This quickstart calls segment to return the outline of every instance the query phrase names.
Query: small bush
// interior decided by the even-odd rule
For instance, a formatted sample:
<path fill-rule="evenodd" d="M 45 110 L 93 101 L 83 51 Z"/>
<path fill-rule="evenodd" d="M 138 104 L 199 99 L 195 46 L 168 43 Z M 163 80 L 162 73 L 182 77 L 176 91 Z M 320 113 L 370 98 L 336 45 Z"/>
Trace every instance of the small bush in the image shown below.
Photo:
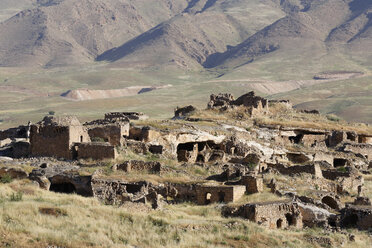
<path fill-rule="evenodd" d="M 12 193 L 12 195 L 10 197 L 10 201 L 17 202 L 22 201 L 23 197 L 23 193 L 22 192 L 18 192 L 16 193 Z"/>
<path fill-rule="evenodd" d="M 347 168 L 345 167 L 339 167 L 337 170 L 340 172 L 346 173 L 347 172 Z"/>
<path fill-rule="evenodd" d="M 48 114 L 51 115 L 55 115 L 55 111 L 49 111 Z"/>
<path fill-rule="evenodd" d="M 13 180 L 11 176 L 7 174 L 5 174 L 2 178 L 1 176 L 0 182 L 4 184 L 11 183 Z"/>
<path fill-rule="evenodd" d="M 326 116 L 328 120 L 335 122 L 339 122 L 340 120 L 341 119 L 337 116 L 333 114 L 330 114 Z"/>

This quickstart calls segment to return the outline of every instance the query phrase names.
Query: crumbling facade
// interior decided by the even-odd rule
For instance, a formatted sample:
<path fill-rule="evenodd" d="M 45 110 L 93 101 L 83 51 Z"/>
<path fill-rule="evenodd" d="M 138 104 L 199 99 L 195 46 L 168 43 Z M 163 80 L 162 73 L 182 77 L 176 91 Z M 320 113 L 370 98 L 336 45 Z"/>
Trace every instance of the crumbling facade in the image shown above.
<path fill-rule="evenodd" d="M 90 142 L 90 138 L 86 129 L 79 121 L 76 117 L 67 116 L 63 117 L 47 116 L 40 122 L 31 126 L 30 138 L 31 150 L 31 156 L 41 156 L 62 158 L 69 159 L 73 159 L 74 157 L 72 149 L 74 143 Z"/>
<path fill-rule="evenodd" d="M 251 204 L 247 204 L 236 208 L 232 207 L 226 207 L 222 213 L 226 216 L 232 216 L 236 217 L 238 216 L 267 227 L 275 229 L 275 228 L 280 229 L 292 226 L 296 228 L 302 228 L 303 224 L 302 219 L 302 215 L 297 203 L 288 201 L 280 201 L 276 202 L 256 203 Z"/>

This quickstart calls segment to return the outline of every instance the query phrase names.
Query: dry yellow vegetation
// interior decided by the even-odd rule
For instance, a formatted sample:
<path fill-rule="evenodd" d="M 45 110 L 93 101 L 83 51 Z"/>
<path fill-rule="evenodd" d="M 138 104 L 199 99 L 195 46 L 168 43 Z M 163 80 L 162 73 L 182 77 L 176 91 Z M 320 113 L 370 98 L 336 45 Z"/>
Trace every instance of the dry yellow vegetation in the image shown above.
<path fill-rule="evenodd" d="M 365 232 L 356 232 L 356 242 L 349 242 L 346 236 L 339 234 L 328 234 L 319 229 L 289 230 L 270 230 L 242 219 L 224 218 L 220 216 L 219 205 L 199 206 L 189 203 L 174 205 L 167 205 L 161 210 L 153 210 L 145 205 L 106 206 L 100 203 L 94 198 L 86 198 L 76 195 L 59 194 L 41 190 L 29 181 L 25 180 L 0 185 L 0 247 L 45 247 L 49 246 L 70 247 L 229 247 L 320 247 L 316 244 L 307 243 L 308 237 L 329 237 L 336 247 L 364 247 L 369 247 L 372 241 Z"/>

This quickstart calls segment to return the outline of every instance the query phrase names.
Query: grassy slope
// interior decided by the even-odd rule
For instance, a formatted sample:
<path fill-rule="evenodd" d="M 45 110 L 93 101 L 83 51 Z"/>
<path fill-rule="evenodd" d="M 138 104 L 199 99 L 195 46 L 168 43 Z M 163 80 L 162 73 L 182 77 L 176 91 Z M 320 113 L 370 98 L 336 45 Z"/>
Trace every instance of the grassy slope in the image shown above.
<path fill-rule="evenodd" d="M 305 236 L 329 236 L 316 229 L 294 230 L 269 230 L 252 223 L 239 219 L 227 219 L 220 217 L 218 205 L 204 206 L 196 206 L 188 203 L 184 204 L 167 206 L 161 211 L 154 211 L 145 207 L 141 208 L 129 205 L 122 207 L 106 206 L 101 204 L 95 199 L 82 197 L 75 195 L 64 195 L 40 190 L 26 181 L 20 181 L 5 185 L 0 184 L 0 231 L 1 239 L 0 244 L 4 247 L 45 247 L 49 245 L 68 247 L 127 247 L 131 246 L 156 247 L 293 247 L 318 247 L 307 242 Z M 346 242 L 344 247 L 368 247 L 371 241 L 365 233 L 357 232 L 357 240 L 353 243 L 347 241 L 345 236 L 332 233 L 329 237 L 338 245 L 342 242 Z M 19 201 L 11 200 L 11 195 L 23 191 L 23 198 Z M 54 215 L 42 214 L 39 208 L 49 208 Z"/>

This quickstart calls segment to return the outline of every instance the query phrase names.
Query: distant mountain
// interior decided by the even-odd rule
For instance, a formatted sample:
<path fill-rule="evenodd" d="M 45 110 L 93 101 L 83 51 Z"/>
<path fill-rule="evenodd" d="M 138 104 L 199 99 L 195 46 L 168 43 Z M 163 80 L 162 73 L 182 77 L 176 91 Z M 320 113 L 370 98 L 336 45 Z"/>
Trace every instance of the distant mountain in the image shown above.
<path fill-rule="evenodd" d="M 371 56 L 368 48 L 372 43 L 372 2 L 363 0 L 207 0 L 63 0 L 25 0 L 23 6 L 32 5 L 27 9 L 0 23 L 0 66 L 32 66 L 49 67 L 93 63 L 97 61 L 105 61 L 116 66 L 157 67 L 175 66 L 182 69 L 201 70 L 205 68 L 216 68 L 230 70 L 254 62 L 261 57 L 279 52 L 300 56 L 304 51 L 317 52 L 337 51 L 343 53 L 354 52 L 362 56 Z M 2 1 L 3 5 L 9 8 L 11 1 Z"/>
<path fill-rule="evenodd" d="M 172 17 L 187 7 L 187 1 L 176 1 L 172 2 L 167 0 L 141 0 L 137 1 L 121 0 L 39 0 L 30 8 L 19 13 L 0 24 L 0 66 L 51 66 L 66 65 L 92 62 L 100 54 L 137 36 L 164 21 Z"/>

